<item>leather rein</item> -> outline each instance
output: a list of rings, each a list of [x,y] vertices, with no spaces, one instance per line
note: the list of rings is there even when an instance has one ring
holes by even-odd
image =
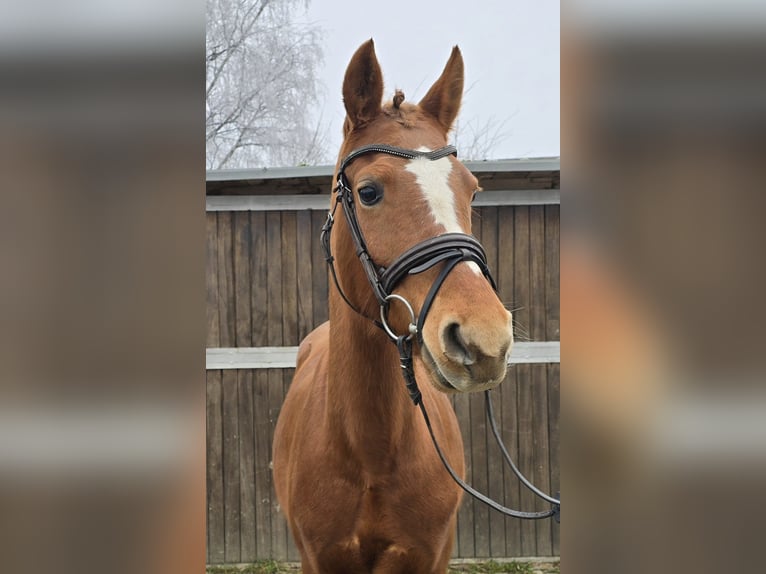
[[[436,295],[449,274],[459,263],[465,261],[477,264],[482,273],[497,292],[496,284],[488,268],[486,255],[482,245],[472,236],[464,233],[447,233],[421,241],[401,254],[387,268],[376,264],[369,253],[357,216],[353,192],[344,171],[354,159],[365,154],[382,153],[406,159],[423,158],[434,161],[457,153],[455,146],[446,146],[433,151],[424,152],[380,144],[372,144],[355,149],[342,160],[338,170],[334,202],[321,232],[321,246],[335,285],[342,298],[351,309],[383,330],[396,345],[400,356],[400,363],[405,384],[411,399],[420,409],[437,453],[450,476],[465,492],[505,515],[525,519],[539,519],[552,517],[560,522],[560,499],[544,494],[524,477],[513,462],[500,437],[494,418],[489,390],[484,391],[486,410],[492,431],[507,463],[520,481],[536,495],[554,505],[550,510],[539,512],[526,512],[509,509],[492,500],[463,481],[451,467],[437,441],[414,374],[412,348],[414,338],[422,345],[423,325]],[[338,205],[342,205],[344,215],[360,262],[380,308],[380,321],[364,314],[346,295],[340,286],[336,273],[330,242],[330,238]],[[426,271],[440,263],[445,263],[428,292],[417,318],[410,302],[393,291],[405,277]],[[407,334],[397,335],[388,324],[388,310],[393,299],[403,303],[411,316]]]

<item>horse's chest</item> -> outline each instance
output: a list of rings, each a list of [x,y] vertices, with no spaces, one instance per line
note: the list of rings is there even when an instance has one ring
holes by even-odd
[[[441,495],[434,495],[433,489],[412,487],[405,479],[393,477],[382,483],[347,488],[342,501],[338,501],[331,518],[315,524],[325,542],[320,561],[330,566],[334,562],[359,565],[359,571],[366,571],[370,564],[388,563],[410,565],[414,564],[431,565],[441,550],[451,539],[454,528],[454,513],[460,498],[447,487]],[[420,572],[420,568],[406,568],[407,572]]]

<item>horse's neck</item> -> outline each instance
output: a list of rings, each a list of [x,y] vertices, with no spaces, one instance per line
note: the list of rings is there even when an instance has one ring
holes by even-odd
[[[400,451],[412,443],[413,428],[417,411],[409,399],[400,370],[397,349],[382,331],[347,308],[336,306],[330,320],[330,356],[328,390],[328,424],[352,450],[354,456],[374,464],[387,464],[393,454]]]

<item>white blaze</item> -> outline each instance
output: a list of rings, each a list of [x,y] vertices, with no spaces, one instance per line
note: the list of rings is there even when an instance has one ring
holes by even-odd
[[[443,227],[445,233],[467,233],[458,222],[454,201],[454,194],[449,184],[449,179],[452,169],[452,165],[448,157],[444,157],[437,160],[430,160],[422,156],[409,161],[405,169],[414,175],[431,211],[434,221]],[[469,265],[476,273],[480,273],[478,266],[470,261]],[[418,151],[432,151],[427,148],[421,147]]]

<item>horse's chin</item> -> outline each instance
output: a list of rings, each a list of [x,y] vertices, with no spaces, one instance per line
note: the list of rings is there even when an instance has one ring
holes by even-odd
[[[446,366],[441,366],[433,357],[426,345],[422,345],[420,355],[423,366],[427,372],[429,381],[435,388],[441,392],[449,394],[482,391],[496,387],[504,380],[504,376],[496,380],[482,381],[476,381],[471,378],[467,370],[462,367],[458,368],[465,373],[450,373]]]

